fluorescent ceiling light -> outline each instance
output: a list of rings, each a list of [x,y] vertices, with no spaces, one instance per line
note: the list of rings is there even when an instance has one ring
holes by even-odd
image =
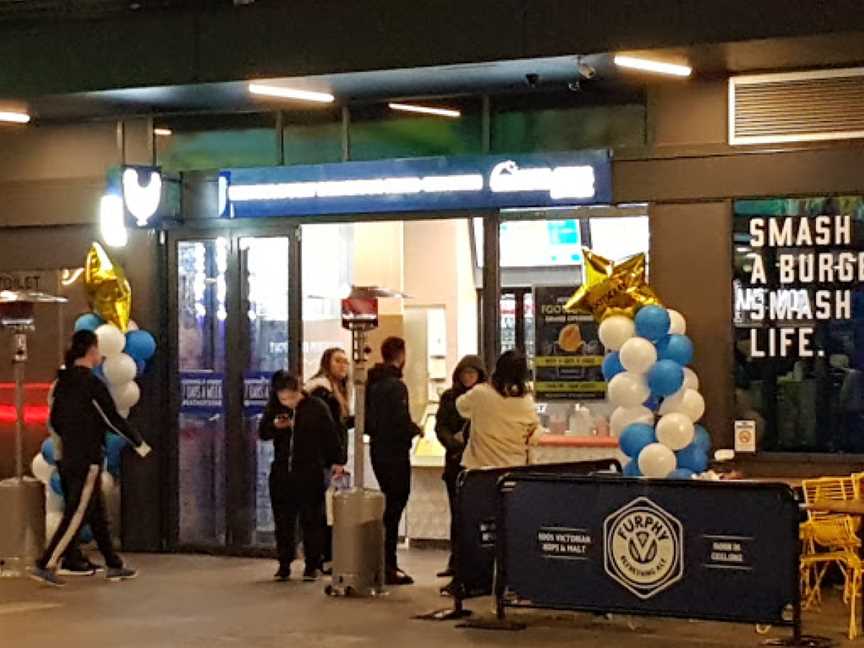
[[[457,118],[461,117],[461,113],[459,110],[439,108],[399,103],[389,103],[388,105],[390,109],[409,112],[433,115],[453,118]]]
[[[26,113],[7,111],[0,111],[0,121],[23,124],[29,123],[31,119],[30,115]]]
[[[335,98],[332,94],[295,89],[279,86],[268,85],[255,83],[250,83],[248,87],[250,93],[265,96],[323,103],[330,103],[334,102]]]
[[[644,71],[681,77],[689,77],[692,72],[691,66],[668,63],[636,57],[619,55],[615,55],[614,60],[616,66]]]
[[[154,128],[153,133],[157,136],[171,136],[173,133],[173,131],[169,129],[165,128]]]

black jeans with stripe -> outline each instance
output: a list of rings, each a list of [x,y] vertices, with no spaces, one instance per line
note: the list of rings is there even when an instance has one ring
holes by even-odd
[[[123,566],[122,559],[114,552],[101,486],[101,466],[93,465],[81,468],[68,466],[64,464],[62,478],[65,490],[65,507],[62,521],[51,539],[45,552],[37,564],[42,569],[56,569],[63,555],[75,541],[82,527],[89,524],[100,551],[108,568],[119,568]]]

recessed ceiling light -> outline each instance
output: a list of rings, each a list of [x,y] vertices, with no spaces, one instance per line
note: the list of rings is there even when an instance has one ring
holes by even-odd
[[[281,98],[324,103],[333,103],[335,98],[332,94],[295,89],[285,87],[254,83],[250,83],[248,87],[250,93],[258,95]]]
[[[29,123],[31,119],[30,115],[26,113],[9,111],[0,111],[0,121],[4,122],[24,124]]]
[[[401,111],[425,114],[455,118],[461,117],[461,113],[459,110],[439,108],[401,103],[389,103],[388,105],[390,109]]]
[[[165,128],[154,128],[153,133],[157,136],[171,136],[173,133],[173,131],[169,129]]]
[[[614,61],[617,66],[637,70],[681,77],[689,77],[692,72],[692,68],[686,65],[676,64],[630,56],[616,55]]]

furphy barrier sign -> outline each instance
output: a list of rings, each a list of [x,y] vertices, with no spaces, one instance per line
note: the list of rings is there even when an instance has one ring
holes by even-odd
[[[605,397],[606,385],[602,375],[603,347],[599,340],[597,323],[589,316],[564,312],[564,306],[575,291],[572,286],[545,286],[534,288],[535,322],[535,391],[538,398],[546,400],[555,399],[599,399]]]
[[[498,527],[498,600],[531,607],[629,613],[790,625],[796,620],[799,601],[798,578],[798,505],[790,488],[780,484],[737,484],[695,481],[637,480],[607,477],[512,473],[500,483],[501,500]]]

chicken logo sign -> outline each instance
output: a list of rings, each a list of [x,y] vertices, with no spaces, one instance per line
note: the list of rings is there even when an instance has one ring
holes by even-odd
[[[679,520],[646,497],[639,497],[607,517],[604,523],[604,568],[608,575],[640,599],[646,600],[665,590],[684,577],[683,548],[683,526]]]

